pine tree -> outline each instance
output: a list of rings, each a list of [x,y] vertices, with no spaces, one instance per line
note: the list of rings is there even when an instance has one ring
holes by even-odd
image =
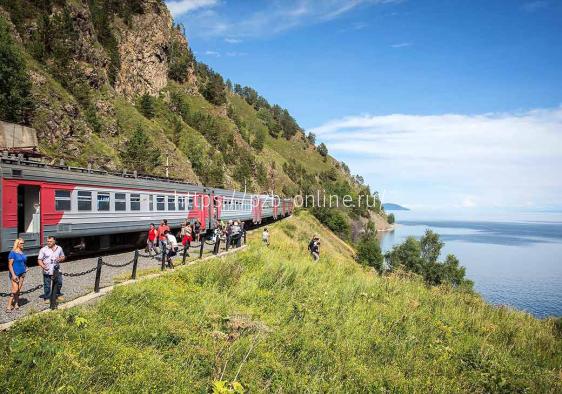
[[[140,125],[139,125],[126,145],[125,149],[121,154],[122,162],[130,169],[135,170],[141,173],[154,173],[154,168],[160,164],[160,152],[151,142],[149,138]]]
[[[146,118],[151,119],[155,116],[155,114],[154,99],[147,93],[146,93],[141,97],[140,101],[140,105],[139,110]]]
[[[31,98],[31,85],[26,70],[26,66],[23,57],[11,38],[6,22],[0,16],[0,118],[5,121],[24,124],[28,124],[33,110],[33,104]]]

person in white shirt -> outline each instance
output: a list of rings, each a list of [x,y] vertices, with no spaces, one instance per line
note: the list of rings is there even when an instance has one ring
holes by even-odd
[[[46,303],[49,302],[51,291],[51,285],[56,267],[58,273],[56,278],[57,286],[57,301],[63,301],[62,292],[61,293],[63,279],[59,264],[65,260],[65,256],[61,247],[57,245],[55,237],[49,236],[47,239],[47,245],[42,248],[41,249],[38,256],[38,264],[43,270],[43,280],[44,294],[43,296]]]
[[[166,253],[167,263],[168,267],[173,268],[172,259],[172,257],[176,256],[178,249],[178,245],[176,237],[169,231],[167,229],[164,233],[165,237],[166,247]]]
[[[263,229],[262,236],[262,242],[267,246],[271,245],[270,244],[270,234],[267,228],[267,227]]]

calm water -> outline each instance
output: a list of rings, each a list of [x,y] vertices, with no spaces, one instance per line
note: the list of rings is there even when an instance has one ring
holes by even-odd
[[[475,282],[475,288],[489,303],[509,305],[518,309],[527,311],[538,317],[555,316],[562,316],[562,221],[540,221],[536,220],[504,221],[432,220],[417,219],[415,213],[400,211],[395,213],[398,222],[395,231],[382,235],[381,245],[383,253],[410,236],[421,237],[428,227],[437,232],[445,243],[442,253],[442,259],[449,253],[455,254],[466,268],[467,277]]]

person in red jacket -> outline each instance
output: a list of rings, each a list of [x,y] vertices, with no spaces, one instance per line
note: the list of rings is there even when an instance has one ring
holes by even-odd
[[[166,241],[166,237],[165,233],[166,231],[170,232],[170,227],[168,226],[167,221],[166,219],[162,219],[158,228],[159,245],[161,249],[165,246]]]
[[[152,252],[153,250],[155,255],[157,254],[156,247],[156,246],[158,242],[158,231],[155,227],[154,223],[151,223],[148,231],[147,244],[147,251],[150,256],[152,256]]]

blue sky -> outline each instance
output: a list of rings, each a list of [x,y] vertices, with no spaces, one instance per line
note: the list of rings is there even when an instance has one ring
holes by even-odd
[[[252,86],[270,101],[287,107],[304,129],[313,131],[327,144],[331,154],[347,163],[387,200],[425,209],[436,205],[469,211],[484,207],[519,209],[538,209],[561,206],[562,183],[558,174],[562,173],[562,1],[488,1],[298,0],[272,1],[180,0],[168,3],[177,22],[183,23],[191,46],[197,57],[234,82]]]

